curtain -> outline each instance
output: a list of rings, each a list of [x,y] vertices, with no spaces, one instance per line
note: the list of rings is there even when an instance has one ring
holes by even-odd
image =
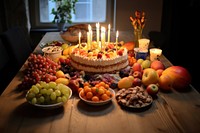
[[[18,26],[22,27],[27,34],[29,34],[30,29],[29,12],[28,4],[28,0],[1,0],[2,4],[0,6],[0,32],[3,32],[12,27]]]

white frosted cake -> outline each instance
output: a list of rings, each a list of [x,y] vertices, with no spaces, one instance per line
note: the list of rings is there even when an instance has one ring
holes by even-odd
[[[79,70],[82,70],[86,72],[97,73],[102,73],[119,71],[119,70],[124,68],[128,66],[128,58],[127,49],[123,47],[122,49],[122,47],[117,50],[115,49],[117,48],[113,48],[114,46],[112,43],[110,46],[103,50],[96,49],[90,50],[88,51],[87,49],[83,48],[79,48],[78,46],[74,48],[72,53],[71,56],[71,65],[75,68]]]

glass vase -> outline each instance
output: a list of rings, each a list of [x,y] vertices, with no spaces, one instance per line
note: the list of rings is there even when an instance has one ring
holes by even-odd
[[[138,48],[139,46],[139,41],[138,40],[142,38],[142,29],[134,29],[134,36],[133,34],[134,39],[133,40],[135,44],[135,48]]]

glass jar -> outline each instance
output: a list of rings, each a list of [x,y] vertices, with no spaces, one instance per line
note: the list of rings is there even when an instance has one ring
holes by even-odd
[[[134,37],[133,41],[135,42],[135,48],[138,48],[139,46],[139,41],[138,40],[142,38],[142,29],[134,29],[134,33],[133,37]]]

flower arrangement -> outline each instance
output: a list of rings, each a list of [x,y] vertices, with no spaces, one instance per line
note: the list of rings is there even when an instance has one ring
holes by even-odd
[[[134,29],[139,29],[143,30],[143,29],[145,25],[145,20],[146,20],[145,16],[145,12],[143,10],[142,12],[137,10],[135,12],[135,17],[134,19],[131,15],[130,17],[131,23]]]

